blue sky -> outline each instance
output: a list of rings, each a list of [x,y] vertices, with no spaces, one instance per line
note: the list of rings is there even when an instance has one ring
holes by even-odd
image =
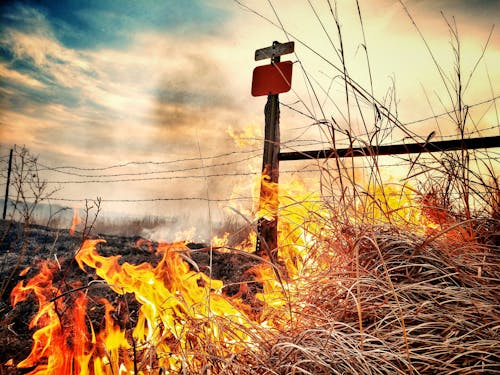
[[[330,42],[335,30],[326,1],[272,1],[252,0],[237,2],[225,0],[111,1],[3,1],[0,9],[0,157],[13,145],[25,145],[48,166],[79,166],[83,168],[101,168],[133,161],[158,163],[241,150],[233,138],[235,134],[246,134],[246,152],[255,151],[255,157],[239,164],[223,167],[230,159],[206,159],[206,173],[214,175],[237,171],[251,173],[259,170],[264,99],[250,97],[251,70],[258,64],[252,60],[255,49],[270,45],[273,40],[296,39],[296,55],[287,56],[295,63],[293,91],[281,96],[282,101],[295,107],[299,111],[282,110],[282,137],[288,147],[317,147],[325,133],[313,121],[333,117],[342,122],[346,112],[342,86],[335,77],[338,60]],[[398,112],[406,122],[449,110],[446,93],[422,41],[396,0],[361,1],[374,81],[374,93],[381,100],[387,100],[393,81],[398,87]],[[448,32],[440,11],[449,17],[455,16],[461,33],[464,71],[473,70],[492,25],[500,19],[498,1],[420,0],[406,3],[446,72],[453,72]],[[244,196],[251,195],[253,180],[243,176],[231,180],[216,178],[104,184],[63,184],[58,197],[78,199],[100,196],[106,199],[194,196],[206,194],[207,188],[216,198],[232,196],[234,187],[240,186]],[[366,61],[360,47],[363,43],[354,1],[338,1],[350,73],[365,87],[369,86]],[[466,99],[470,105],[498,94],[500,46],[499,31],[495,29],[486,54],[476,69]],[[498,112],[494,105],[471,112],[478,128],[498,121]],[[423,137],[435,130],[442,135],[453,133],[444,119],[437,130],[435,122],[423,123],[418,130]],[[160,176],[158,164],[141,164],[128,169],[128,173],[153,172]],[[45,175],[51,181],[66,181],[74,177],[53,171]],[[200,161],[178,162],[178,169],[200,168]],[[352,132],[360,134],[366,130],[354,121]],[[174,206],[151,207],[156,215]],[[282,22],[287,34],[264,18],[278,24]],[[396,133],[386,139],[396,141],[402,136]],[[319,100],[312,100],[311,90],[315,90]],[[327,36],[322,28],[320,21],[330,30]],[[123,204],[119,209],[130,210],[131,205]]]
[[[39,32],[37,21],[43,18],[53,26],[52,30],[57,38],[65,47],[77,49],[94,49],[104,46],[124,47],[130,42],[132,34],[149,30],[177,33],[210,32],[214,31],[217,25],[224,21],[224,11],[215,8],[202,1],[178,1],[174,0],[156,1],[135,1],[103,0],[83,1],[79,0],[69,1],[59,1],[44,0],[40,1],[5,1],[1,7],[2,11],[2,24],[7,27],[12,26],[22,29],[27,32]]]

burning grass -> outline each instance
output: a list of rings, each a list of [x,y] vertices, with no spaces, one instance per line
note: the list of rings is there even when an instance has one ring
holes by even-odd
[[[237,247],[191,249],[182,243],[151,246],[143,242],[132,249],[133,258],[116,255],[102,239],[87,239],[81,244],[68,246],[66,260],[43,261],[30,258],[37,270],[24,270],[2,283],[0,342],[22,348],[19,326],[28,325],[34,341],[27,358],[2,357],[0,373],[59,374],[276,374],[500,374],[500,252],[499,189],[497,171],[487,154],[484,162],[475,159],[478,168],[490,171],[484,176],[470,167],[475,155],[466,149],[432,158],[438,167],[419,161],[421,154],[410,160],[412,174],[430,184],[422,195],[408,194],[419,190],[384,184],[376,155],[366,155],[372,168],[362,180],[369,184],[365,192],[359,188],[360,178],[351,167],[334,157],[335,169],[326,163],[320,166],[322,198],[289,190],[267,185],[267,196],[262,197],[255,220],[278,218],[278,247],[260,257],[254,254],[256,233]],[[355,102],[372,147],[381,142],[384,132],[396,128],[419,143],[424,138],[410,133],[388,108],[397,105],[395,93],[380,102],[347,75],[340,24],[336,10],[332,13],[340,42],[340,65],[336,67],[345,84],[346,108],[345,124],[318,120],[335,149],[335,136],[341,134],[366,145],[367,140],[353,138],[356,116],[349,108]],[[477,130],[463,96],[482,53],[465,85],[460,66],[460,44],[456,25],[445,19],[451,31],[456,77],[444,77],[442,67],[437,66],[453,107],[446,109],[464,140],[470,121]],[[42,201],[45,186],[32,174],[19,174],[19,192],[25,181]],[[6,242],[0,247],[29,254],[27,240],[19,249]],[[490,212],[474,212],[474,202],[491,208]],[[29,224],[31,206],[26,201],[22,213]],[[223,268],[231,268],[234,278],[221,278]],[[24,306],[37,304],[38,311],[32,314]],[[362,109],[366,107],[374,116],[372,124]],[[13,308],[9,310],[4,303],[9,294]],[[47,258],[53,259],[56,237]],[[16,252],[6,250],[6,260]]]
[[[500,312],[499,301],[500,267],[497,219],[487,218],[424,227],[421,223],[369,225],[353,221],[341,223],[329,207],[317,199],[297,200],[288,195],[280,198],[279,265],[253,255],[250,247],[191,250],[182,243],[148,247],[149,261],[132,263],[104,251],[107,245],[101,240],[85,241],[76,255],[70,271],[81,279],[63,277],[70,269],[44,263],[39,274],[17,284],[11,295],[13,305],[22,305],[22,301],[36,296],[39,310],[31,322],[34,343],[30,356],[17,364],[18,370],[3,364],[5,373],[52,374],[162,374],[171,373],[194,374],[407,374],[442,373],[461,374],[500,373]],[[218,281],[222,264],[213,262],[215,253],[228,259],[235,255],[252,260],[254,265],[231,280]],[[90,272],[86,283],[83,271]],[[95,294],[101,287],[107,292]]]
[[[423,246],[424,237],[391,230],[368,231],[359,238],[355,250],[337,267],[327,270],[318,282],[312,278],[308,284],[308,293],[302,301],[303,309],[297,311],[296,327],[280,337],[274,346],[269,359],[277,373],[366,373],[370,374],[409,373],[493,373],[497,371],[500,358],[498,325],[500,317],[498,284],[499,280],[498,250],[470,248],[466,245],[452,256],[445,242],[437,242]]]

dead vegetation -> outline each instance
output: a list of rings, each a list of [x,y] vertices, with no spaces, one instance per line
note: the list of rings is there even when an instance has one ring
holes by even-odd
[[[463,374],[478,373],[488,374],[500,371],[499,329],[500,317],[498,285],[500,281],[499,252],[498,246],[479,246],[464,242],[460,248],[451,248],[445,239],[427,243],[426,238],[391,228],[378,231],[368,230],[356,240],[358,249],[346,249],[341,263],[333,263],[331,268],[318,275],[319,281],[313,278],[307,282],[307,295],[303,295],[296,308],[296,323],[288,330],[277,335],[273,344],[264,355],[268,355],[259,368],[266,369],[261,373],[340,374],[407,374],[444,373]]]

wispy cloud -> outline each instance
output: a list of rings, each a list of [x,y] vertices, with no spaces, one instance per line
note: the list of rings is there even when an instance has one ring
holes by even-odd
[[[479,19],[483,22],[488,22],[497,23],[500,18],[500,8],[497,0],[416,0],[416,5],[430,11],[443,11],[449,16],[461,16],[474,17]]]
[[[24,31],[31,33],[35,31],[38,21],[42,18],[46,20],[54,27],[52,31],[55,37],[66,47],[80,50],[93,50],[105,47],[122,48],[127,46],[133,38],[134,34],[145,31],[167,32],[185,36],[193,34],[216,32],[220,24],[227,16],[223,10],[208,2],[199,0],[181,1],[172,0],[154,1],[144,1],[124,0],[120,1],[106,0],[78,1],[26,0],[21,4],[11,0],[6,2],[0,9],[4,15],[4,22],[22,24]]]
[[[23,73],[16,70],[10,69],[6,63],[0,63],[0,76],[4,82],[9,81],[25,86],[36,88],[42,88],[46,86],[43,83],[36,79],[28,75]]]
[[[36,117],[24,117],[22,123],[46,121],[51,124],[50,130],[41,132],[34,143],[48,153],[58,153],[62,146],[66,149],[86,147],[104,156],[111,152],[116,158],[126,154],[127,159],[141,157],[135,153],[150,153],[162,149],[161,143],[168,143],[172,152],[182,152],[182,145],[192,140],[197,128],[203,134],[209,124],[211,131],[218,129],[223,133],[228,117],[235,118],[231,97],[222,84],[226,79],[223,72],[217,69],[217,63],[204,56],[204,45],[215,49],[220,39],[209,36],[200,36],[188,39],[181,35],[160,33],[146,30],[131,37],[127,48],[105,47],[93,50],[80,50],[68,47],[59,40],[45,12],[18,6],[19,17],[30,15],[29,28],[23,23],[4,25],[4,32],[0,40],[1,46],[12,58],[2,63],[0,73],[12,85],[8,96],[4,86],[4,110],[30,114],[30,107],[37,106]],[[2,126],[3,139],[15,139],[14,132],[19,134],[28,129],[24,126]],[[22,82],[29,85],[30,90],[18,88]],[[26,29],[37,32],[27,34]]]

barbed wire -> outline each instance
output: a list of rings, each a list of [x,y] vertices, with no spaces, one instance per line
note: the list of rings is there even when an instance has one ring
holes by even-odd
[[[365,132],[354,134],[352,134],[350,139],[348,136],[340,138],[339,139],[338,134],[344,135],[344,132],[340,131],[337,128],[336,131],[337,135],[335,141],[337,147],[343,144],[349,145],[351,141],[355,142],[374,135],[376,131],[370,132]],[[415,141],[419,138],[424,142],[429,134],[426,134],[419,137],[411,137],[408,136],[394,140],[384,142],[379,145],[389,145],[403,143],[409,140]],[[468,137],[480,134],[480,133],[495,129],[500,129],[500,124],[496,124],[486,128],[478,129],[462,133],[464,137]],[[436,136],[436,138],[450,139],[460,139],[462,136],[462,134],[457,133],[453,134],[441,135]],[[305,126],[304,128],[310,127],[316,125],[322,125],[329,126],[328,122],[324,121],[325,122],[319,122]],[[331,146],[330,142],[319,141],[315,144],[323,144]],[[294,128],[291,130],[297,130],[301,128]]]
[[[116,177],[121,176],[150,174],[171,173],[186,170],[193,170],[207,168],[202,166],[172,170],[117,174],[101,175],[79,174],[75,172],[64,172],[63,169],[69,169],[81,171],[102,171],[136,165],[140,166],[149,165],[161,165],[176,164],[188,162],[211,160],[231,156],[248,153],[255,153],[257,154],[239,160],[209,165],[208,167],[212,167],[225,166],[247,161],[258,156],[262,150],[254,148],[249,150],[242,150],[202,157],[198,157],[186,158],[163,161],[133,161],[101,167],[88,168],[70,165],[64,166],[50,166],[45,164],[39,163],[41,167],[38,171],[52,171],[76,176],[87,177]],[[288,149],[295,150],[299,147],[315,146],[322,145],[326,147],[330,144],[322,140],[304,139],[293,139],[279,144],[284,149]],[[360,133],[349,138],[336,139],[336,144],[347,143],[358,140],[363,137],[373,135],[373,132],[370,133]],[[462,135],[469,136],[495,129],[500,129],[500,123],[489,127],[466,132]],[[449,111],[441,114],[406,123],[402,125],[418,123],[454,112],[455,111]],[[382,143],[385,145],[391,145],[407,141],[408,137],[403,138]],[[460,138],[461,134],[440,135],[439,138]],[[240,139],[250,141],[265,141],[261,138],[252,138],[248,137]],[[486,103],[499,98],[500,96],[496,97],[470,106],[471,107]],[[0,163],[3,163],[5,159],[9,158],[9,155],[0,156]],[[302,143],[300,144],[291,146],[295,143]],[[320,124],[323,122],[318,122],[315,124]],[[313,125],[307,125],[308,128]]]
[[[237,201],[244,200],[251,200],[255,198],[251,197],[245,197],[223,198],[192,197],[179,197],[175,198],[169,197],[164,198],[160,197],[158,198],[132,199],[98,199],[102,202],[115,203],[137,203],[154,202],[158,202],[165,201],[163,202],[174,201],[206,201],[216,203]],[[80,202],[91,201],[97,200],[92,198],[50,198],[46,201],[48,201]],[[35,197],[29,197],[29,196],[25,199],[32,199]]]
[[[241,172],[239,173],[219,173],[199,175],[176,176],[156,177],[134,178],[123,179],[105,180],[82,180],[76,181],[72,180],[52,181],[47,181],[48,184],[62,185],[65,184],[83,184],[106,183],[114,183],[133,182],[156,181],[168,180],[189,179],[195,179],[199,178],[202,179],[220,177],[249,176],[255,173],[245,173]]]
[[[459,111],[459,109],[455,109],[448,111],[435,115],[420,119],[407,122],[403,123],[402,125],[406,126],[413,125],[430,120],[436,119],[440,117],[441,117],[455,113]],[[495,97],[479,102],[469,105],[463,106],[469,108],[473,108],[478,106],[481,105],[495,101],[500,98],[500,95],[495,96]]]
[[[94,168],[88,168],[73,166],[50,166],[40,163],[38,164],[42,167],[38,171],[52,171],[64,174],[82,177],[114,177],[140,175],[168,173],[180,172],[225,166],[241,163],[258,157],[262,154],[260,149],[252,149],[250,150],[244,150],[204,157],[198,157],[164,161],[133,161],[104,167]],[[134,173],[103,174],[99,175],[79,174],[81,173],[62,171],[65,169],[70,169],[84,171],[101,171],[124,167],[132,165],[154,165],[177,164],[186,162],[197,161],[210,160],[218,158],[232,156],[247,153],[256,153],[256,154],[239,160],[207,165],[179,169],[158,171],[154,171]],[[309,142],[296,146],[304,147],[322,143],[314,140],[304,140],[301,142]],[[296,149],[287,145],[298,141],[296,139],[291,141],[284,142],[280,145],[284,148]],[[253,138],[242,138],[242,140],[253,141],[263,141],[263,139]]]
[[[145,176],[156,174],[170,174],[236,165],[250,161],[260,156],[260,150],[252,149],[235,151],[206,157],[196,157],[165,161],[145,161],[139,162],[135,161],[98,168],[88,168],[72,166],[59,166],[53,167],[41,164],[42,168],[38,171],[50,171],[77,177],[90,178],[97,178],[93,180],[74,180],[46,181],[47,184],[59,185],[70,184],[106,184],[132,182],[219,178],[242,177],[252,176],[257,177],[262,173],[260,171],[246,172],[221,173],[186,175],[179,175],[155,177],[108,179],[112,177]],[[68,171],[104,171],[134,165],[164,165],[197,161],[211,160],[243,154],[251,154],[243,158],[207,165],[185,168],[128,173],[102,174],[87,174]],[[220,203],[242,201],[254,201],[255,197],[245,196],[226,198],[214,198],[189,196],[187,197],[162,197],[138,199],[131,198],[127,199],[103,199],[102,202],[119,203],[172,202],[197,201]],[[395,155],[391,156],[400,160],[400,162],[383,164],[375,162],[377,168],[386,168],[401,167],[401,162],[411,163],[415,166],[420,166],[432,169],[432,165],[440,165],[440,161],[426,158],[419,161],[413,160],[409,157]],[[491,149],[485,150],[474,150],[474,157],[470,160],[481,161],[499,161],[500,152]],[[280,170],[281,174],[323,173],[327,168],[315,166],[311,169]],[[47,201],[64,202],[83,202],[90,199],[86,198],[77,198],[59,197],[47,199]],[[352,165],[345,168],[350,170],[373,169],[373,161],[369,160],[367,164],[361,164]],[[290,145],[302,142],[309,142],[306,144],[324,144],[323,142],[312,140],[294,140],[283,143],[293,149]],[[470,135],[497,128],[500,126],[496,125],[489,128],[472,131],[464,135]],[[4,159],[10,156],[0,156],[0,163],[4,164]],[[0,176],[6,179],[5,171],[1,170]],[[0,186],[5,186],[6,182],[1,182]],[[393,195],[402,195],[398,193]]]
[[[415,120],[405,122],[401,122],[401,127],[415,125],[426,121],[433,120],[455,113],[459,111],[459,109],[453,109],[448,111],[447,111],[434,115]],[[315,125],[319,125],[323,124],[328,125],[330,121],[315,118],[293,107],[292,105],[280,102],[283,106],[292,110],[314,121],[315,123],[304,126],[303,128],[309,127]],[[467,108],[472,108],[498,100],[500,98],[500,94],[496,96],[467,106]],[[364,133],[360,133],[352,137],[362,137],[369,136],[373,134],[373,132],[366,132]],[[458,133],[444,137],[452,137],[459,138],[461,134]],[[349,137],[337,139],[340,142],[349,141]],[[470,135],[484,130],[477,130],[470,133]],[[497,125],[487,129],[497,128],[500,125]],[[296,129],[301,129],[299,128],[293,128]]]
[[[251,171],[247,172],[242,171],[230,173],[220,173],[189,175],[166,176],[160,177],[128,178],[124,179],[102,180],[50,180],[44,181],[48,184],[58,185],[75,184],[102,184],[113,183],[136,182],[174,180],[196,179],[219,178],[258,176],[262,173],[259,171]],[[392,163],[376,163],[378,168],[388,168],[401,167],[401,161],[409,163],[414,161],[410,158],[406,158],[399,155],[395,155],[391,157],[397,158],[400,162]],[[285,174],[318,173],[325,169],[314,166],[310,169],[302,169],[280,170],[280,173]],[[490,161],[493,156],[500,156],[500,152],[475,150],[480,156],[473,157],[473,160],[482,161]],[[363,164],[351,165],[345,168],[358,170],[365,169],[373,169],[373,161],[367,164]],[[438,161],[428,157],[422,162],[417,162],[416,165],[425,166],[429,166],[433,164],[438,164]],[[136,173],[135,175],[147,175],[153,172]],[[5,186],[7,183],[1,182],[0,186]],[[189,170],[188,168],[183,170],[176,170],[181,172]],[[3,174],[2,177],[7,178]],[[107,177],[112,175],[104,175]]]
[[[246,196],[239,196],[241,197],[223,198],[191,197],[170,197],[162,198],[160,197],[156,198],[134,199],[103,199],[102,202],[119,203],[130,203],[153,202],[163,202],[202,201],[206,201],[215,203],[228,202],[250,200],[254,200],[254,197]],[[60,197],[56,198],[50,198],[45,200],[51,201],[72,202],[83,202],[87,200],[93,200],[88,198],[67,198]],[[321,173],[321,170],[286,170],[281,173]],[[400,196],[402,193],[386,193],[385,196]],[[429,163],[425,162],[416,164],[419,165],[428,167]],[[247,173],[246,175],[254,175],[256,178],[260,173]],[[398,166],[401,164],[393,164],[390,166]],[[26,197],[26,199],[32,199],[35,197]],[[450,192],[449,194],[456,194],[454,193]],[[436,161],[434,164],[438,164]],[[364,166],[359,168],[365,168]],[[457,192],[456,195],[460,195]]]
[[[220,167],[228,166],[245,162],[256,158],[260,156],[260,151],[259,153],[242,159],[204,166],[200,166],[167,170],[153,171],[130,173],[104,174],[96,175],[62,171],[61,169],[74,168],[69,166],[59,167],[52,167],[41,164],[39,164],[44,167],[38,171],[52,171],[68,175],[80,177],[97,178],[123,177],[126,176],[140,176],[157,174],[176,173]],[[241,176],[248,175],[248,173],[242,173],[224,174],[220,173],[218,174],[204,175],[176,176],[156,177],[136,179],[99,180],[65,181],[50,181],[50,183],[59,184],[76,183],[121,182],[142,181],[159,180],[195,178],[208,177]],[[149,163],[159,164],[171,163],[170,162],[140,162],[144,164]],[[194,159],[179,159],[178,162],[185,161],[190,161]],[[101,169],[104,170],[117,167],[116,166],[105,167]],[[80,167],[75,167],[75,169],[84,170],[88,170]],[[128,165],[135,162],[121,164],[124,165]],[[397,166],[395,165],[385,165],[387,167]],[[392,144],[390,141],[385,144]],[[369,168],[367,167],[358,167],[359,168]],[[497,154],[491,151],[490,153]],[[231,153],[232,155],[236,153]],[[383,167],[384,165],[379,165]]]
[[[165,202],[201,201],[212,203],[225,203],[242,201],[257,202],[259,197],[247,196],[238,196],[240,197],[222,198],[192,197],[161,197],[138,199],[116,199],[94,198],[48,198],[40,201],[69,202],[91,202],[99,199],[100,202],[105,203],[142,203]],[[409,195],[418,196],[425,194],[413,190],[404,190],[410,193],[396,192],[384,192],[384,196],[387,198],[398,197],[402,198]],[[300,203],[309,202],[324,203],[324,199],[337,199],[341,194],[337,195],[331,195],[319,194],[323,200],[313,199],[299,199],[296,201]],[[448,196],[453,197],[457,197],[461,196],[461,193],[457,192],[448,192]],[[34,199],[35,197],[26,196],[25,199]],[[294,198],[286,195],[285,198],[294,200]],[[368,192],[365,193],[361,192],[361,194],[368,195]]]
[[[71,169],[75,170],[86,171],[101,171],[124,167],[134,165],[157,165],[176,164],[184,162],[207,160],[230,156],[238,154],[246,153],[257,152],[256,148],[251,150],[247,150],[235,151],[227,153],[204,157],[197,157],[180,159],[165,161],[131,161],[119,164],[116,164],[104,167],[88,168],[73,166],[69,165],[65,166],[52,167],[41,164],[40,165],[44,168],[51,170]]]
[[[242,163],[253,159],[260,156],[260,154],[257,154],[238,160],[204,166],[189,167],[185,168],[168,170],[152,171],[129,173],[105,174],[96,175],[92,174],[84,174],[72,172],[69,172],[61,170],[61,167],[50,167],[45,165],[39,164],[45,168],[39,170],[42,171],[52,171],[63,174],[68,175],[80,177],[99,178],[119,177],[130,176],[134,176],[147,175],[169,173],[174,173],[197,170],[201,170],[209,168],[213,168],[227,166]]]
[[[213,168],[223,167],[246,162],[256,158],[260,156],[260,151],[254,149],[245,151],[237,151],[200,158],[201,157],[179,159],[168,161],[149,161],[139,162],[135,161],[98,168],[88,168],[72,166],[50,166],[39,163],[42,168],[38,171],[51,171],[71,176],[91,178],[103,178],[133,176],[141,176],[159,174],[168,174]],[[205,166],[187,167],[168,170],[150,171],[131,173],[101,174],[97,175],[93,174],[86,174],[64,171],[64,169],[70,169],[84,171],[108,170],[131,165],[161,165],[186,162],[194,161],[207,160],[236,155],[246,153],[256,153],[241,159]],[[161,177],[120,179],[110,180],[91,180],[69,181],[48,181],[48,183],[61,184],[68,184],[73,183],[77,184],[86,183],[107,183],[122,182],[145,181],[176,179],[186,179],[212,177],[239,176],[246,176],[256,174],[254,173],[241,173],[222,173],[207,175],[169,176]],[[484,155],[500,155],[495,151],[486,151]],[[496,125],[479,131],[484,131],[493,129],[499,127]],[[388,165],[378,165],[381,167],[393,167],[398,165],[390,164]],[[321,144],[326,146],[325,142],[317,141],[315,145]],[[354,166],[354,168],[369,168],[369,166]],[[473,132],[465,133],[465,135],[471,135],[478,132],[478,130]],[[0,177],[6,178],[3,168]],[[287,147],[290,149],[296,150],[296,147]],[[308,140],[310,146],[313,140]],[[281,171],[284,173],[290,173],[290,171]],[[393,144],[393,142],[387,142],[386,144]],[[452,136],[441,136],[443,138]],[[306,145],[300,145],[302,148]],[[0,183],[0,186],[5,184]]]
[[[492,125],[492,126],[487,128],[479,129],[472,131],[468,132],[464,132],[464,136],[469,136],[475,134],[481,133],[482,132],[486,132],[490,130],[496,129],[500,129],[500,124],[496,124],[498,125]],[[445,138],[457,138],[457,135],[459,139],[461,135],[457,134],[453,134],[451,135],[441,135],[438,137]]]

